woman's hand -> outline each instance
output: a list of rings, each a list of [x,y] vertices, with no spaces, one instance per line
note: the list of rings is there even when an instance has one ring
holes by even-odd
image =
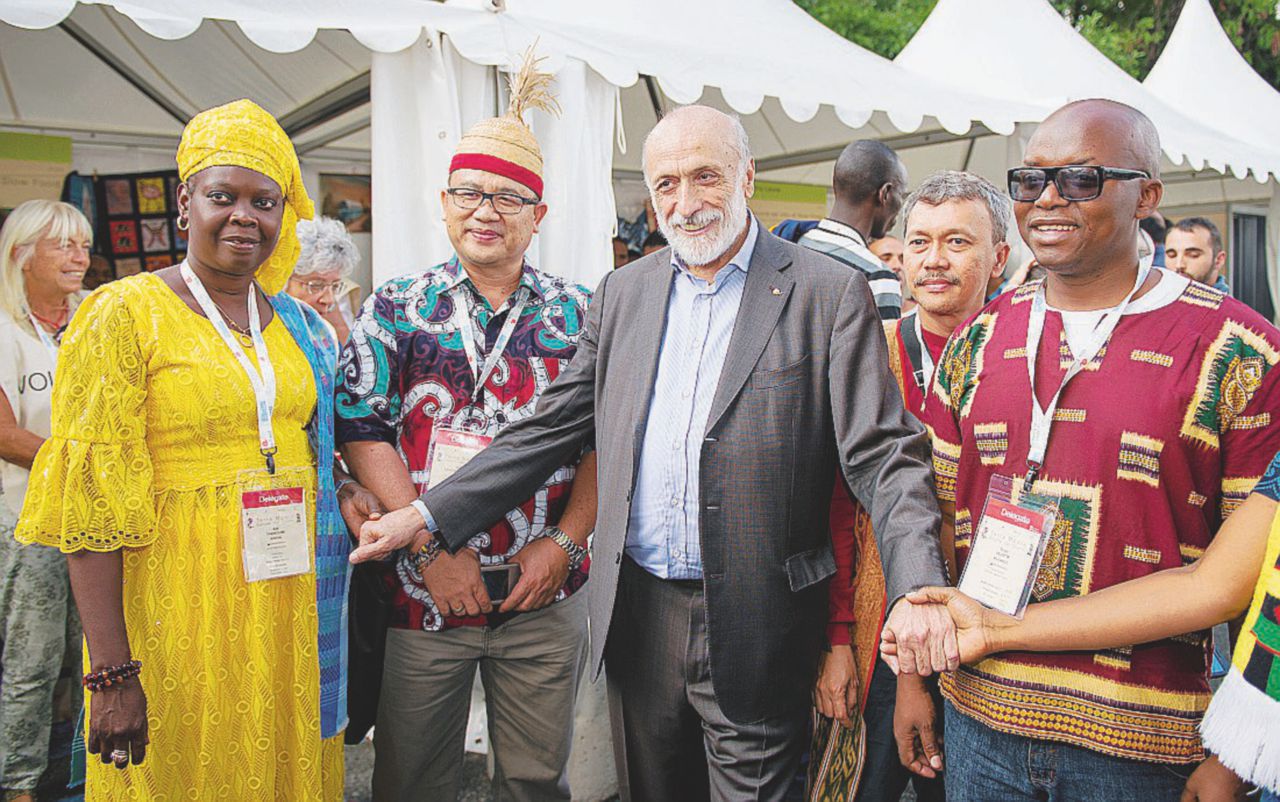
[[[93,693],[89,704],[90,718],[86,742],[88,752],[99,755],[103,763],[113,763],[121,771],[130,764],[138,765],[143,762],[148,742],[147,702],[141,683],[136,676],[118,684]]]
[[[1244,802],[1251,786],[1220,762],[1217,757],[1211,755],[1195,769],[1191,775],[1181,796],[1181,802]]]
[[[991,654],[1002,650],[999,645],[1004,630],[1018,625],[1017,619],[999,612],[990,610],[953,587],[927,587],[907,594],[904,599],[912,604],[944,606],[954,622],[960,649],[960,658],[962,663],[973,663]],[[891,667],[895,666],[897,651],[896,639],[892,630],[886,628],[881,641],[881,655]]]

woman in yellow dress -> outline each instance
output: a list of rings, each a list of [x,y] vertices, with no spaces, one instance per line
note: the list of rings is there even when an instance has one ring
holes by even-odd
[[[85,300],[63,340],[53,401],[53,434],[36,458],[17,538],[62,548],[87,637],[88,751],[88,799],[340,800],[343,780],[341,731],[345,724],[345,558],[348,545],[333,488],[331,398],[336,349],[316,315],[281,293],[297,256],[296,221],[312,214],[292,145],[273,117],[247,100],[203,112],[186,127],[179,149],[178,227],[189,232],[189,254],[185,264],[107,284]],[[342,515],[355,524],[377,507],[371,495],[342,478]]]

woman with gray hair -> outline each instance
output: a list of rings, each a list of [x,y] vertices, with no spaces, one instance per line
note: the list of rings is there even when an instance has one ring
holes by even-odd
[[[0,677],[0,799],[31,801],[46,767],[57,684],[64,660],[79,664],[80,624],[70,592],[67,564],[58,549],[39,545],[21,545],[14,539],[14,526],[21,511],[30,467],[38,449],[50,435],[52,383],[61,336],[84,293],[80,285],[89,266],[92,231],[89,221],[71,204],[33,199],[17,206],[0,229]],[[79,683],[69,688],[72,716],[80,707]]]
[[[341,221],[326,217],[317,217],[314,221],[303,220],[298,223],[297,232],[301,247],[299,258],[286,288],[288,294],[312,307],[332,326],[339,343],[345,343],[349,333],[349,323],[339,307],[339,301],[348,286],[347,280],[360,260],[360,254]]]

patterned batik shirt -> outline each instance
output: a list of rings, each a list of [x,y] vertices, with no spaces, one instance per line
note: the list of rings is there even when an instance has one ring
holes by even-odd
[[[1067,386],[1058,404],[1036,492],[1060,497],[1060,513],[1033,584],[1031,603],[1077,596],[1199,559],[1222,522],[1247,496],[1280,446],[1280,428],[1272,419],[1280,408],[1280,333],[1257,313],[1218,291],[1160,269],[1161,283],[1133,303],[1101,350]],[[943,677],[942,690],[960,711],[999,731],[1072,744],[1114,756],[1166,763],[1193,763],[1204,757],[1197,727],[1209,700],[1207,631],[1116,649],[1037,654],[1003,653]],[[1012,476],[1017,493],[1027,470],[1032,404],[1026,357],[1029,312],[1039,281],[995,299],[949,340],[926,403],[940,501],[955,503],[955,555],[962,571],[993,476]],[[1034,388],[1042,405],[1048,405],[1073,357],[1060,312],[1047,311]]]
[[[574,356],[591,297],[590,290],[525,265],[519,286],[499,309],[493,309],[472,283],[456,258],[421,274],[400,277],[383,284],[365,303],[342,354],[336,396],[336,442],[379,441],[395,445],[419,493],[428,486],[427,458],[434,428],[438,425],[494,436],[511,423],[532,416],[538,399]],[[467,544],[480,555],[481,565],[502,564],[563,515],[574,475],[573,463],[558,470],[534,495],[485,532],[479,533]],[[510,616],[443,616],[403,555],[386,577],[396,592],[391,626],[432,631],[460,626],[494,624]],[[462,343],[463,331],[454,318],[455,303],[465,303],[481,364],[489,356],[508,316],[524,298],[524,305],[510,339],[474,402],[475,377]],[[586,583],[588,563],[571,573],[556,600],[565,598]]]

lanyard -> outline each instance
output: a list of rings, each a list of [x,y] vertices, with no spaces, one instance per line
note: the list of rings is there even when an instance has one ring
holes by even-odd
[[[268,471],[274,475],[276,446],[272,423],[272,419],[276,398],[276,376],[263,338],[256,295],[256,285],[251,288],[248,300],[249,325],[258,367],[256,372],[243,348],[233,334],[201,281],[184,260],[180,268],[182,277],[206,316],[247,375],[255,396],[255,403],[261,453],[265,458]]]
[[[923,395],[927,398],[928,392],[928,385],[932,383],[935,370],[935,363],[924,339],[921,320],[918,312],[912,311],[915,338],[920,350],[920,367],[916,369],[917,384],[920,388]]]
[[[34,315],[29,315],[29,319],[39,339],[49,353],[51,358],[56,366],[58,350],[58,343],[45,331],[43,327],[37,320]]]
[[[471,403],[475,403],[479,397],[488,378],[500,360],[528,301],[529,291],[524,285],[519,286],[516,291],[518,298],[514,305],[510,306],[507,316],[492,349],[482,365],[479,361],[472,322],[471,306],[473,302],[471,295],[461,283],[454,288],[454,321],[461,333],[464,351],[475,380]]]
[[[1121,303],[1107,311],[1098,322],[1084,348],[1074,358],[1047,407],[1041,409],[1036,391],[1036,373],[1038,349],[1044,328],[1046,313],[1045,287],[1043,281],[1035,293],[1028,322],[1026,357],[1031,390],[1032,420],[1029,449],[1027,458],[1028,470],[1024,483],[1026,489],[1031,490],[1043,464],[1055,412],[1062,394],[1067,385],[1097,354],[1107,342],[1118,325],[1125,311],[1149,274],[1150,263],[1141,262],[1135,284]]]

